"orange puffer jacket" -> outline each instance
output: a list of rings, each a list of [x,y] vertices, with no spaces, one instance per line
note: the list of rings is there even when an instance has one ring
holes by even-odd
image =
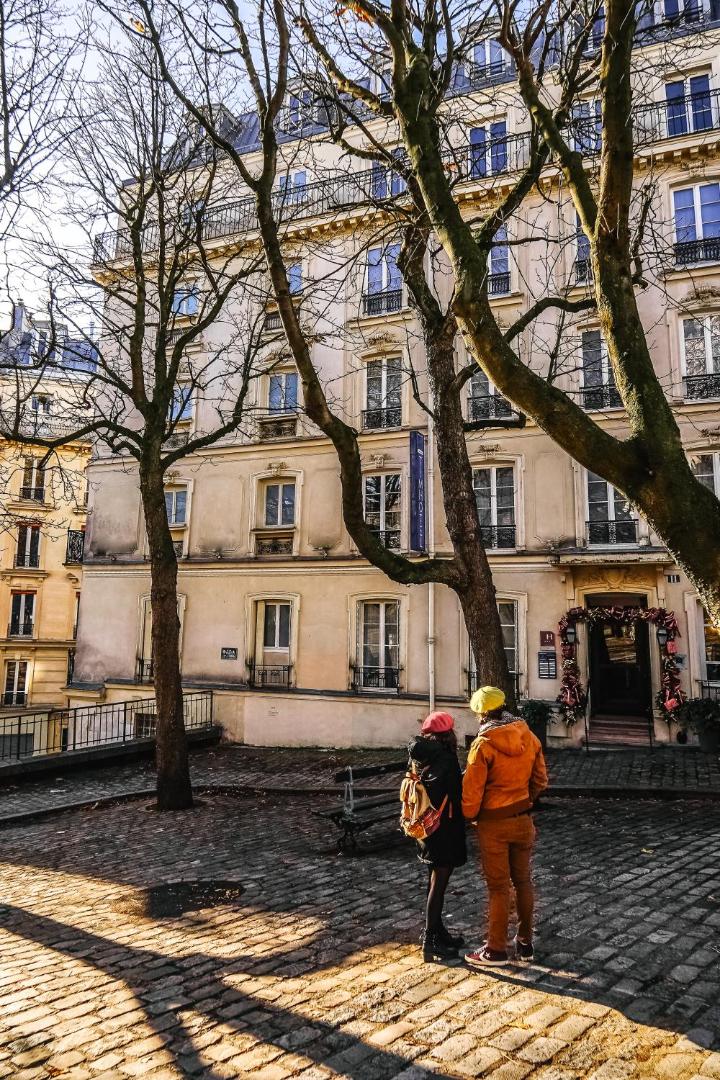
[[[470,749],[463,781],[462,808],[465,818],[472,820],[509,817],[531,808],[535,799],[548,785],[546,768],[540,741],[530,730],[524,721],[518,720],[489,730],[476,738]]]

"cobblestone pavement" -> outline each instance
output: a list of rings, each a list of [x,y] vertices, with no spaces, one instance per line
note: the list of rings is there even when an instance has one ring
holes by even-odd
[[[191,812],[159,816],[143,801],[76,812],[5,828],[0,837],[0,1076],[20,1080],[123,1080],[127,1077],[280,1080],[297,1076],[307,1080],[418,1080],[489,1076],[494,1080],[704,1080],[720,1077],[720,808],[714,803],[559,799],[538,816],[539,959],[530,969],[512,965],[477,974],[461,966],[422,965],[417,953],[424,874],[406,845],[348,860],[329,853],[325,823],[311,813],[323,796],[211,796]],[[236,903],[169,919],[122,914],[133,888],[184,879],[240,880],[245,891]],[[473,857],[451,882],[448,922],[477,944],[483,896]]]
[[[720,759],[689,748],[658,748],[651,751],[642,749],[595,751],[552,750],[547,753],[551,779],[557,791],[566,787],[579,792],[607,789],[630,792],[661,791],[720,795]],[[283,788],[304,789],[334,789],[333,774],[346,763],[361,764],[402,758],[402,751],[270,749],[225,745],[212,749],[194,750],[191,756],[193,780],[197,786],[214,785],[238,786],[254,790]],[[129,793],[150,791],[154,783],[154,769],[150,759],[85,769],[8,784],[0,783],[0,822],[14,817]],[[396,786],[396,777],[362,780],[362,786]]]

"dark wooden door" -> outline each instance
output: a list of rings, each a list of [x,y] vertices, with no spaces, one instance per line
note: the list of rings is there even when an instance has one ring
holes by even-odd
[[[646,715],[651,691],[648,623],[640,623],[622,627],[611,623],[596,623],[590,630],[590,657],[592,714],[636,716]]]

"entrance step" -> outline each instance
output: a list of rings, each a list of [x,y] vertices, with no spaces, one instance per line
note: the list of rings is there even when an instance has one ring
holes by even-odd
[[[591,718],[589,728],[590,742],[598,744],[636,746],[647,746],[650,741],[648,722],[645,718],[634,716],[612,716],[596,715]]]

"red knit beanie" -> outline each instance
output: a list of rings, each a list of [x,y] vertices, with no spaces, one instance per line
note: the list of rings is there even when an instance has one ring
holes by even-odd
[[[449,731],[454,728],[454,719],[448,712],[436,711],[427,716],[421,727],[421,732],[425,734],[430,733],[440,733]]]

